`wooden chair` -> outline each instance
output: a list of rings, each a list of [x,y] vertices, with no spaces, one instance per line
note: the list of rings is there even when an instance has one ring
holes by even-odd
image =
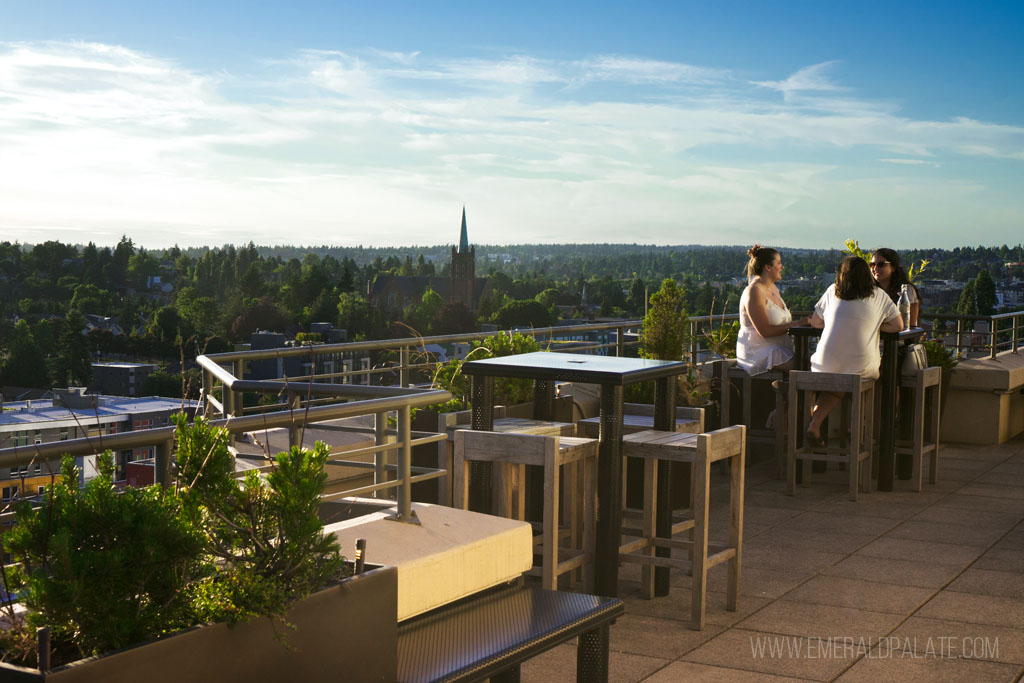
[[[744,483],[746,444],[745,426],[737,425],[712,432],[695,435],[648,430],[623,437],[623,456],[644,458],[644,482],[643,527],[639,538],[619,545],[620,561],[642,563],[642,594],[650,600],[654,595],[654,566],[667,566],[691,571],[692,579],[690,612],[692,629],[702,630],[705,622],[707,575],[709,569],[723,562],[728,562],[727,609],[734,612],[737,608],[741,574]],[[689,531],[691,540],[657,538],[655,531],[658,483],[657,466],[660,460],[692,464],[692,505],[689,516],[672,524],[672,535]],[[726,546],[709,546],[709,509],[711,464],[718,461],[730,461],[730,515],[729,540]],[[655,556],[658,547],[689,550],[690,559]]]
[[[901,377],[901,390],[913,392],[913,413],[912,436],[910,441],[897,440],[895,454],[909,454],[912,459],[912,483],[914,491],[922,491],[923,467],[924,454],[929,454],[929,483],[937,484],[941,390],[941,367],[929,367],[912,374]],[[929,413],[929,429],[925,431],[925,416]]]
[[[795,495],[797,461],[802,462],[802,483],[805,488],[811,484],[811,461],[838,462],[846,464],[849,472],[850,500],[857,501],[859,484],[864,493],[870,491],[873,436],[874,379],[865,379],[856,374],[792,371],[789,376],[790,387],[788,401],[789,422],[792,426],[789,431],[787,451],[787,487],[789,495]],[[841,418],[839,446],[829,445],[818,447],[807,444],[797,448],[797,434],[803,434],[810,419],[810,413],[816,392],[835,392],[843,394],[842,401],[832,414]],[[805,392],[804,413],[799,423],[797,419],[797,400],[800,392]]]
[[[598,442],[594,439],[466,430],[456,430],[455,435],[454,464],[454,506],[466,510],[469,496],[469,466],[472,461],[489,461],[496,470],[503,470],[494,476],[494,514],[525,521],[525,467],[529,465],[542,466],[544,471],[543,518],[539,535],[535,535],[534,544],[541,547],[542,563],[539,569],[544,589],[557,589],[559,575],[582,568],[584,590],[592,590],[596,515],[596,470]],[[559,547],[563,538],[569,545]]]
[[[747,426],[747,446],[756,443],[770,444],[774,449],[776,464],[776,478],[783,478],[786,465],[785,414],[785,402],[781,393],[773,390],[775,416],[774,424],[770,429],[753,424],[753,412],[752,399],[755,383],[769,383],[776,380],[782,380],[786,376],[780,371],[770,371],[751,376],[733,359],[715,361],[714,373],[719,381],[720,426],[725,427],[734,424],[743,424]],[[738,422],[732,421],[732,408],[734,393],[740,401],[740,418]]]

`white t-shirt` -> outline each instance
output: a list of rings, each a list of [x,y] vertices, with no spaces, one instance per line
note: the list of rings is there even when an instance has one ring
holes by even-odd
[[[824,330],[811,361],[811,371],[822,372],[859,374],[865,378],[877,378],[880,373],[879,333],[882,323],[899,317],[899,310],[882,289],[875,288],[870,296],[857,300],[843,300],[838,297],[833,283],[815,305],[815,313],[824,320]]]

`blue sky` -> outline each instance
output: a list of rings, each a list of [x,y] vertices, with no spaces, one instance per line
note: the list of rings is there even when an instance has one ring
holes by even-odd
[[[236,244],[375,245],[445,244],[455,240],[464,203],[473,243],[578,242],[745,244],[756,241],[787,247],[838,247],[849,236],[868,246],[908,247],[1018,244],[1024,234],[1024,20],[1022,3],[640,2],[483,3],[477,2],[52,2],[0,3],[0,239],[33,243],[48,240],[113,244],[124,234],[146,247]]]

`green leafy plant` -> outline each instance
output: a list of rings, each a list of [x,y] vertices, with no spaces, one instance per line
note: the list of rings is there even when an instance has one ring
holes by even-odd
[[[922,342],[926,349],[929,366],[937,366],[947,371],[958,365],[958,361],[953,351],[945,345],[941,340],[925,340]]]
[[[533,336],[516,332],[509,332],[490,336],[481,341],[474,341],[473,346],[464,359],[454,359],[438,364],[432,383],[432,387],[447,390],[453,395],[453,399],[437,407],[441,412],[451,412],[465,409],[469,407],[470,382],[468,377],[462,373],[462,364],[467,361],[527,353],[541,350],[541,345]],[[495,382],[495,401],[500,404],[510,405],[532,400],[532,380],[497,378]]]
[[[203,558],[203,529],[181,512],[181,498],[159,487],[129,488],[120,493],[113,484],[113,455],[108,451],[97,458],[99,474],[80,490],[78,472],[71,457],[63,458],[60,478],[56,480],[43,504],[37,510],[26,500],[16,504],[16,525],[6,533],[4,546],[18,564],[11,568],[10,582],[19,591],[29,627],[49,626],[55,655],[72,658],[124,647],[195,623],[185,587],[212,568]]]
[[[196,624],[224,620],[230,623],[265,615],[284,623],[287,606],[342,575],[343,560],[334,537],[324,535],[317,509],[326,478],[324,467],[330,449],[319,441],[311,451],[296,447],[275,457],[273,468],[265,478],[251,470],[240,483],[234,476],[234,460],[227,448],[228,433],[200,418],[190,425],[183,414],[175,417],[177,482],[173,489],[155,485],[118,491],[113,482],[113,456],[108,452],[98,458],[99,475],[79,489],[79,472],[68,455],[63,459],[61,475],[38,508],[24,500],[16,505],[17,525],[3,535],[4,548],[16,563],[4,570],[5,590],[18,592],[29,612],[23,621],[7,617],[13,626],[0,640],[10,658],[31,666],[36,652],[26,646],[31,627],[50,626],[54,664],[124,647]]]
[[[710,352],[721,358],[734,358],[736,354],[736,347],[740,325],[738,321],[725,321],[725,311],[728,303],[728,299],[722,310],[721,319],[717,327],[713,326],[714,310],[714,301],[712,301],[711,310],[709,314],[712,324],[702,332],[706,347]]]

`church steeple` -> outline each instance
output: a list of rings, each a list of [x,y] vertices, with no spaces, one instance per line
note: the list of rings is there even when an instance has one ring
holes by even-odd
[[[458,253],[469,253],[469,248],[468,235],[466,217],[465,206],[463,207],[462,218],[460,240],[459,242]]]

